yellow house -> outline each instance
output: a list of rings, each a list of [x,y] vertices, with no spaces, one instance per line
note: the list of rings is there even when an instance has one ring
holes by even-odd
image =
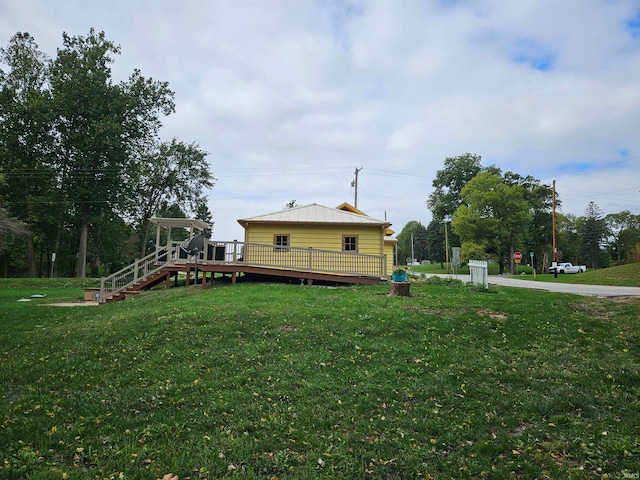
[[[386,255],[387,271],[388,273],[393,271],[395,260],[395,247],[397,243],[397,239],[391,236],[396,232],[388,227],[384,231],[384,254]],[[348,203],[345,202],[337,207],[337,209],[361,215],[367,215]]]
[[[396,241],[389,236],[390,222],[371,218],[345,202],[337,208],[331,208],[313,203],[309,205],[299,206],[268,214],[237,220],[245,231],[244,239],[249,249],[249,244],[272,245],[271,252],[276,251],[279,256],[291,256],[300,249],[313,249],[354,254],[378,256],[386,255],[385,263],[386,271],[380,273],[390,275],[393,265],[393,246]],[[314,263],[313,268],[328,271],[344,271],[344,255],[332,257],[326,256],[321,265]],[[245,257],[257,262],[256,253],[246,252]],[[330,264],[333,262],[341,262],[340,266]]]

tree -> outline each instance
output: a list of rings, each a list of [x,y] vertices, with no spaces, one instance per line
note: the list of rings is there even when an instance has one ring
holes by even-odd
[[[447,157],[444,162],[444,168],[437,171],[434,179],[432,185],[435,189],[429,197],[427,204],[433,215],[433,220],[440,221],[451,218],[456,210],[462,203],[462,190],[468,182],[483,170],[481,163],[481,156],[468,153],[454,157]]]
[[[413,220],[407,223],[397,237],[397,251],[398,261],[403,264],[406,258],[412,258],[412,252],[416,259],[422,260],[427,258],[427,229],[418,221]]]
[[[446,261],[445,240],[444,223],[436,220],[432,220],[427,227],[426,246],[429,260],[436,263],[440,263],[442,268],[444,268],[444,262]]]
[[[612,257],[616,259],[616,262],[619,266],[629,259],[629,254],[633,248],[640,239],[640,215],[633,215],[630,211],[626,210],[615,214],[609,214],[604,217],[608,235],[606,240],[608,249]]]
[[[102,217],[104,212],[123,212],[131,202],[130,191],[130,155],[134,147],[156,135],[161,124],[160,114],[168,115],[174,110],[173,95],[167,84],[144,78],[135,70],[128,82],[117,85],[112,83],[110,65],[121,49],[106,38],[104,32],[96,33],[92,28],[86,37],[73,37],[63,34],[63,45],[51,67],[51,84],[60,152],[56,166],[61,175],[59,179],[62,193],[77,221],[80,233],[79,238],[77,276],[85,276],[90,217]]]
[[[137,247],[134,228],[125,222],[120,216],[109,215],[106,210],[100,210],[101,217],[92,217],[90,221],[92,228],[89,232],[87,253],[91,276],[95,278],[104,274],[108,271],[117,271],[129,264],[136,258]]]
[[[552,247],[552,228],[553,190],[551,185],[541,184],[539,180],[531,176],[522,177],[518,174],[511,172],[506,172],[504,176],[506,184],[515,185],[522,188],[523,198],[529,205],[531,216],[531,221],[527,232],[524,239],[524,245],[529,248],[526,250],[535,252],[534,261],[545,258],[545,253],[551,251]],[[556,197],[556,207],[562,204]]]
[[[29,230],[21,223],[15,219],[10,218],[5,210],[0,207],[0,256],[3,260],[3,276],[7,276],[9,265],[9,261],[7,253],[8,249],[6,248],[7,240],[15,236],[23,236],[29,234]]]
[[[36,248],[38,243],[43,244],[46,238],[51,237],[51,227],[56,224],[52,204],[54,200],[54,174],[50,166],[54,140],[51,130],[50,97],[48,90],[48,60],[45,54],[40,52],[34,39],[27,33],[16,33],[10,40],[6,49],[0,47],[0,63],[8,66],[7,72],[0,70],[0,166],[5,173],[6,180],[0,187],[0,195],[6,199],[7,214],[15,218],[28,227],[28,232],[21,242],[25,249],[12,249],[13,256],[24,254],[30,277],[37,275]]]
[[[202,211],[202,189],[213,187],[214,179],[211,174],[206,159],[207,153],[203,151],[195,144],[186,144],[174,139],[170,142],[153,142],[143,153],[138,160],[138,166],[135,170],[141,173],[136,180],[135,194],[134,198],[145,198],[144,202],[133,203],[131,209],[132,214],[140,228],[141,233],[142,257],[146,254],[148,239],[150,229],[149,221],[160,209],[173,204],[179,205],[181,210],[195,212],[199,207]]]
[[[580,235],[578,231],[579,218],[572,214],[557,214],[556,226],[557,234],[558,261],[570,261],[576,264],[581,264]]]
[[[607,261],[606,255],[602,248],[607,232],[607,226],[601,209],[592,200],[587,206],[584,219],[579,230],[582,239],[581,246],[583,256],[589,265],[594,269],[606,265]]]
[[[467,241],[462,243],[461,250],[460,254],[462,262],[467,263],[471,260],[484,260],[487,256],[487,247],[486,243],[480,244],[473,242]]]
[[[477,175],[462,189],[461,196],[463,203],[456,211],[453,216],[452,227],[463,242],[472,242],[480,245],[485,244],[489,252],[493,253],[497,256],[501,273],[503,273],[505,260],[509,260],[511,273],[513,273],[513,254],[516,246],[520,246],[528,230],[531,219],[530,206],[524,198],[523,188],[518,185],[508,183],[502,176],[500,170],[496,168],[491,168]]]

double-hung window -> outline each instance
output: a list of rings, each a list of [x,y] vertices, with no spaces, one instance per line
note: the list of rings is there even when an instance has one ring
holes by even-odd
[[[290,240],[289,235],[274,235],[274,251],[289,251],[290,244]]]
[[[346,252],[356,253],[358,250],[358,237],[356,236],[343,236],[343,251]]]

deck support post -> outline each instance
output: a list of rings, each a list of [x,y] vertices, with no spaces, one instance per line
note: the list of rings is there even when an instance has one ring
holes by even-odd
[[[232,285],[236,285],[237,276],[237,272],[233,271],[231,275]]]

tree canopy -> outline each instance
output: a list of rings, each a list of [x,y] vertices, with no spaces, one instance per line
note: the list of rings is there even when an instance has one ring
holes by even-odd
[[[483,170],[481,163],[481,156],[473,154],[466,153],[455,157],[447,157],[444,161],[444,168],[436,172],[436,175],[432,183],[434,190],[428,199],[427,204],[433,215],[434,220],[439,221],[445,220],[450,220],[457,209],[462,203],[462,190],[468,182]]]
[[[503,172],[495,166],[482,167],[480,155],[468,154],[445,158],[443,169],[437,171],[433,184],[434,190],[426,201],[434,217],[427,228],[428,257],[433,261],[444,262],[445,254],[443,225],[451,218],[453,230],[449,235],[449,247],[461,245],[463,262],[473,258],[489,258],[499,262],[501,272],[508,265],[513,272],[513,254],[515,249],[534,253],[534,263],[544,268],[548,266],[553,255],[552,249],[554,194],[556,210],[561,206],[559,195],[548,185],[531,176],[523,176],[514,172]],[[605,215],[594,202],[590,202],[581,217],[556,211],[556,224],[558,261],[585,262],[594,268],[640,260],[640,216],[626,211]]]
[[[403,228],[397,237],[397,256],[399,262],[404,263],[407,258],[414,258],[419,261],[424,260],[428,258],[427,241],[427,230],[419,221],[409,221]]]
[[[498,169],[492,168],[477,175],[464,186],[461,193],[463,203],[454,213],[452,224],[453,229],[459,236],[463,243],[468,242],[485,245],[488,251],[498,256],[501,273],[504,268],[503,259],[512,257],[515,247],[521,244],[528,230],[532,217],[529,203],[525,200],[524,188],[514,183],[507,182]]]
[[[62,35],[62,47],[58,49],[56,58],[50,60],[39,51],[34,39],[27,33],[17,33],[10,39],[7,49],[0,49],[0,64],[7,65],[7,71],[0,70],[0,169],[7,179],[0,187],[0,206],[5,205],[8,217],[13,217],[28,229],[26,245],[21,249],[3,248],[5,265],[20,268],[22,262],[26,263],[32,276],[44,270],[42,263],[36,269],[36,259],[46,252],[59,252],[58,259],[75,265],[76,276],[85,276],[88,260],[94,272],[102,266],[119,264],[132,253],[123,255],[123,245],[130,245],[131,236],[137,236],[143,245],[147,229],[146,221],[159,209],[177,205],[181,211],[205,212],[204,190],[213,187],[213,179],[203,151],[195,143],[185,143],[177,139],[165,142],[158,138],[163,118],[175,111],[174,95],[167,83],[144,77],[139,70],[134,70],[126,81],[116,82],[112,79],[111,66],[121,51],[104,33],[92,29],[84,36]]]

